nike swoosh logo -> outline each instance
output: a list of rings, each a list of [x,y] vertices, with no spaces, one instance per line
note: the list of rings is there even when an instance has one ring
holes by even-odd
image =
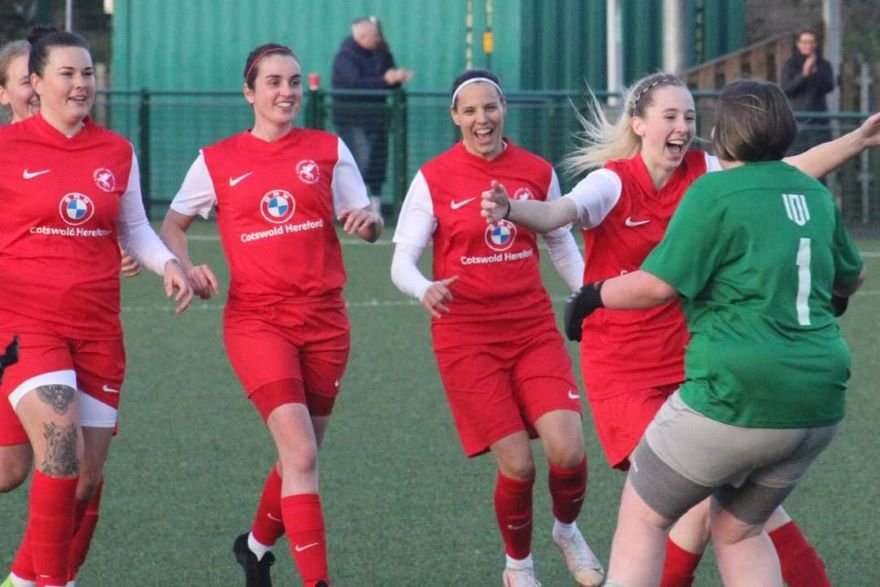
[[[507,527],[512,530],[519,530],[523,529],[527,527],[531,524],[531,521],[526,521],[526,522],[519,524],[507,524]]]
[[[267,513],[267,517],[271,520],[277,522],[282,522],[284,521],[280,518],[276,517],[270,513]]]
[[[477,198],[472,197],[465,200],[458,202],[454,201],[454,200],[450,202],[450,206],[452,210],[456,210],[466,205]]]
[[[635,227],[639,226],[644,225],[651,222],[651,219],[645,220],[635,221],[630,218],[632,217],[627,217],[624,224],[628,227]]]
[[[579,394],[575,392],[569,390],[568,395],[569,398],[574,400],[579,399]]]
[[[22,175],[23,179],[27,180],[49,173],[52,170],[48,169],[31,172],[25,169]]]
[[[309,544],[303,545],[295,545],[295,551],[297,552],[301,552],[313,547],[317,546],[320,542],[314,542]]]
[[[120,389],[116,388],[114,388],[106,384],[102,385],[102,390],[107,393],[112,393],[116,394],[120,393]]]
[[[249,172],[235,178],[229,177],[229,186],[234,187],[242,181],[251,175],[254,172]]]

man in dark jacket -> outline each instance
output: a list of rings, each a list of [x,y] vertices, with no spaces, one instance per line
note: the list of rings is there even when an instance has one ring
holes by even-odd
[[[805,30],[799,33],[794,54],[784,63],[782,71],[782,88],[796,113],[809,112],[824,112],[828,110],[826,95],[834,89],[833,71],[830,63],[821,57],[815,32]],[[815,145],[830,139],[828,120],[824,118],[803,118],[798,115],[799,125],[798,136],[789,150],[789,154],[796,154],[806,150]]]
[[[380,208],[382,185],[385,181],[388,153],[388,114],[385,104],[387,96],[376,91],[387,90],[401,85],[413,77],[412,71],[395,67],[394,59],[383,37],[379,21],[374,17],[357,18],[352,24],[352,35],[344,40],[334,59],[331,84],[334,90],[370,90],[362,94],[348,93],[334,96],[333,121],[338,134],[350,149],[369,189],[374,208]]]

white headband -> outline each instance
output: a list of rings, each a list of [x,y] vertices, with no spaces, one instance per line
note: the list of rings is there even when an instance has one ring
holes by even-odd
[[[493,86],[498,92],[503,99],[504,94],[499,85],[491,79],[484,77],[475,77],[464,81],[457,87],[453,93],[451,103],[451,107],[454,108],[458,94],[464,87],[470,84],[480,82],[487,83]]]

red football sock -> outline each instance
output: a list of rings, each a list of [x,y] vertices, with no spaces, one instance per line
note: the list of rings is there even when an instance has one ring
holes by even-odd
[[[19,548],[11,566],[11,572],[22,579],[30,581],[35,581],[35,575],[33,569],[33,561],[31,553],[30,540],[30,536],[27,528],[26,528]]]
[[[73,538],[71,544],[68,579],[73,580],[86,559],[92,538],[98,522],[101,498],[104,482],[103,476],[99,482],[89,502],[76,501],[76,513]]]
[[[532,489],[534,482],[534,478],[527,480],[518,480],[505,477],[499,470],[497,479],[494,497],[496,516],[505,547],[506,554],[512,558],[520,560],[526,558],[531,553],[532,523]]]
[[[282,479],[274,465],[266,480],[251,530],[254,537],[257,541],[266,546],[272,546],[284,533],[284,524],[282,515],[281,496]]]
[[[585,456],[581,463],[574,468],[570,469],[561,468],[551,464],[549,468],[549,475],[548,482],[553,504],[553,513],[556,519],[565,524],[570,524],[576,520],[581,510],[584,501],[587,483],[587,461]]]
[[[660,587],[690,587],[693,583],[695,579],[695,572],[702,557],[702,553],[692,553],[680,547],[673,541],[667,537],[666,542],[666,553]]]
[[[791,521],[778,528],[769,534],[777,553],[785,583],[791,587],[832,587],[824,563],[815,550],[807,541],[802,532],[795,522]]]
[[[282,515],[290,549],[305,587],[312,587],[322,580],[329,584],[329,576],[323,514],[319,494],[298,494],[281,497]]]
[[[36,579],[38,587],[51,586],[64,586],[67,582],[68,559],[73,532],[74,516],[78,478],[63,478],[51,477],[35,469],[32,482],[29,505],[29,516],[25,540],[29,547],[33,573]],[[15,575],[26,577],[14,569]]]

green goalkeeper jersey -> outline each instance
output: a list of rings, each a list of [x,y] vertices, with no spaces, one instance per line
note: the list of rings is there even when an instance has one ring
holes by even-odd
[[[853,285],[862,269],[862,260],[828,191],[822,184],[782,161],[754,163],[702,176],[690,187],[670,223],[664,238],[641,267],[675,288],[681,296],[691,336],[685,359],[686,380],[680,394],[687,405],[712,419],[738,426],[777,428],[828,426],[844,416],[846,387],[850,372],[850,355],[831,310],[832,290]]]

